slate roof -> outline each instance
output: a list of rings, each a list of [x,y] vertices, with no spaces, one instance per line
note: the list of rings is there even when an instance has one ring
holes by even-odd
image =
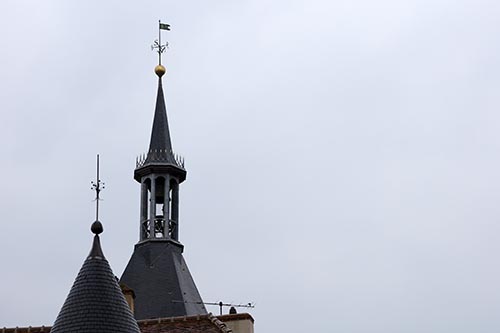
[[[183,247],[179,242],[168,239],[149,239],[136,245],[132,256],[119,282],[134,291],[134,316],[138,320],[167,317],[207,314],[206,310],[195,284],[182,255]],[[139,161],[134,172],[134,178],[140,183],[145,175],[154,177],[160,174],[169,174],[180,183],[184,181],[186,177],[183,160],[181,161],[173,154],[162,85],[161,75],[157,73],[159,77],[158,90],[149,151],[145,159]]]
[[[158,88],[155,111],[152,128],[148,157],[146,162],[161,161],[164,163],[169,163],[177,165],[172,149],[172,145],[170,135],[163,90],[161,77],[159,79],[158,84]]]
[[[98,234],[95,234],[92,248],[88,257],[85,261],[55,322],[51,330],[52,333],[109,333],[113,332],[120,333],[140,333],[138,326],[129,308],[108,262],[103,255]]]
[[[170,240],[158,241],[144,241],[136,245],[132,256],[120,280],[124,284],[133,290],[135,294],[134,305],[134,315],[137,320],[181,316],[203,315],[207,313],[201,297],[182,255],[183,246],[177,242]]]

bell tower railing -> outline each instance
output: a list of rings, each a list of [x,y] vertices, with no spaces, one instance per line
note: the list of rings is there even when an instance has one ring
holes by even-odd
[[[163,216],[159,215],[154,219],[154,234],[152,238],[150,233],[151,227],[150,219],[143,220],[141,223],[141,240],[154,239],[164,239],[166,238],[175,239],[173,236],[177,227],[177,221],[173,220],[174,219],[169,219],[168,225],[167,236],[165,234],[165,220]]]

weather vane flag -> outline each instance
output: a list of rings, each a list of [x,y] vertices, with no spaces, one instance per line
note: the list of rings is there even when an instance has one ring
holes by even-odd
[[[159,65],[161,65],[161,57],[162,53],[164,53],[168,47],[168,41],[164,44],[161,43],[161,30],[165,30],[170,31],[170,24],[162,23],[160,19],[159,22],[159,31],[158,29],[159,39],[155,40],[153,45],[151,46],[152,50],[156,49],[159,57]]]
[[[163,23],[162,24],[160,20],[159,23],[159,29],[164,30],[169,30],[170,32],[170,24]]]

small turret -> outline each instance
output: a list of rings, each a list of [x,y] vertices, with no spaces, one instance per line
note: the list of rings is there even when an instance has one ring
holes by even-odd
[[[161,239],[179,240],[179,185],[187,178],[183,160],[174,155],[172,147],[162,84],[162,77],[166,71],[164,66],[157,65],[154,72],[158,75],[158,89],[149,149],[144,158],[139,160],[134,173],[134,177],[141,185],[141,196],[140,233],[139,237],[140,241],[156,240]]]
[[[91,250],[80,271],[60,312],[51,330],[52,333],[68,333],[109,332],[140,333],[136,320],[135,320],[108,262],[104,256],[101,246],[99,236],[103,231],[102,223],[97,221],[92,224],[91,230],[95,234]]]

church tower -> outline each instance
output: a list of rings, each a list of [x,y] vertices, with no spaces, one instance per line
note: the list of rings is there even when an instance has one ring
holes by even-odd
[[[137,320],[145,319],[195,315],[207,313],[202,300],[182,255],[184,247],[179,240],[180,221],[179,216],[179,187],[186,178],[186,172],[183,159],[173,153],[163,92],[162,79],[167,70],[160,64],[155,69],[158,79],[158,89],[150,142],[148,153],[137,160],[133,178],[140,183],[139,241],[135,246],[132,256],[120,280],[121,285],[132,290],[135,296],[134,305],[134,315]]]

